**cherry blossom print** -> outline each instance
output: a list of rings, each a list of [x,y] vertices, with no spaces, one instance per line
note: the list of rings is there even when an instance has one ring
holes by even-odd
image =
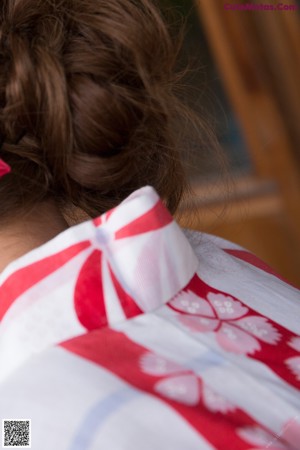
[[[289,446],[286,445],[279,441],[280,437],[272,434],[268,432],[257,426],[252,426],[250,427],[245,427],[237,429],[237,434],[246,442],[252,445],[255,445],[255,449],[281,450],[291,450]]]
[[[139,362],[141,370],[149,375],[160,377],[165,377],[155,383],[154,390],[161,395],[165,397],[189,406],[196,406],[201,399],[208,410],[212,412],[220,412],[224,414],[236,408],[228,401],[209,387],[199,378],[192,372],[176,363],[168,360],[162,356],[152,353],[146,353],[141,357]]]
[[[219,327],[220,321],[217,319],[212,319],[204,317],[200,317],[183,315],[179,319],[182,324],[186,326],[191,330],[189,331],[198,332],[205,332],[214,331]]]
[[[155,376],[161,376],[179,373],[183,371],[182,366],[163,357],[159,355],[152,353],[145,353],[140,359],[140,366],[143,372]]]
[[[290,340],[289,345],[291,347],[295,350],[299,352],[300,352],[300,337],[296,336],[298,337],[294,337]]]
[[[257,337],[260,340],[270,344],[276,344],[279,340],[281,336],[279,332],[271,325],[265,317],[256,316],[252,315],[254,316],[249,316],[242,318],[238,320],[238,325],[246,331]]]
[[[164,396],[171,399],[190,406],[194,406],[197,405],[200,399],[200,388],[199,383],[197,377],[191,374],[184,374],[177,376],[166,378],[156,383],[155,387],[155,391]]]
[[[169,304],[171,308],[181,313],[178,320],[192,332],[214,332],[218,343],[224,350],[239,354],[252,354],[261,349],[260,341],[275,345],[281,337],[280,333],[276,329],[266,318],[256,315],[246,316],[250,310],[240,302],[230,296],[219,293],[208,292],[207,299],[203,298],[190,291],[183,291],[174,298]]]
[[[245,315],[249,311],[247,307],[243,306],[239,301],[235,300],[231,297],[223,294],[208,293],[207,299],[213,308],[215,312],[219,319],[224,320],[236,319],[241,317]]]
[[[299,382],[300,380],[300,355],[298,356],[291,357],[285,360],[285,363],[296,378]],[[300,337],[296,336],[298,337],[293,337],[288,344],[290,347],[299,352],[300,352]]]
[[[234,405],[231,403],[225,398],[220,395],[214,391],[209,387],[203,383],[202,387],[203,401],[207,408],[212,412],[220,412],[224,414],[225,414],[230,411],[234,411],[235,409]]]
[[[261,349],[260,343],[257,339],[241,330],[239,327],[231,325],[230,323],[223,323],[219,329],[216,334],[216,339],[220,346],[227,351],[239,354],[252,354]]]
[[[300,380],[300,356],[297,356],[293,357],[286,359],[285,363],[296,378],[299,382]]]
[[[203,298],[197,295],[191,291],[183,291],[177,295],[170,303],[174,307],[178,310],[185,313],[190,314],[194,314],[206,316],[214,319],[214,313],[211,307],[207,301]]]

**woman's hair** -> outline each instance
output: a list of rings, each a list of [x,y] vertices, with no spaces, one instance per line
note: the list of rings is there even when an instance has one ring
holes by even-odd
[[[177,48],[159,11],[150,0],[2,0],[0,8],[0,157],[12,167],[11,173],[2,179],[0,185],[0,215],[5,218],[52,196],[64,206],[77,206],[93,217],[116,205],[134,190],[146,184],[152,184],[173,212],[178,205],[185,185],[185,175],[180,159],[180,148],[186,140],[179,129],[184,118],[183,110],[174,92],[174,70],[177,53]]]

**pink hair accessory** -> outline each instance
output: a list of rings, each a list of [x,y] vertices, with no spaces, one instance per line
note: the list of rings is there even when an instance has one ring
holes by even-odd
[[[1,159],[0,160],[0,178],[7,174],[11,171],[11,167]]]

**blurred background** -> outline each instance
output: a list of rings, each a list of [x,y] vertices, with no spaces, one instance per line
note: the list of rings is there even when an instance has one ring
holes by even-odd
[[[239,244],[253,252],[289,281],[300,287],[300,62],[300,35],[299,20],[300,10],[270,11],[248,11],[224,10],[224,0],[161,0],[162,5],[179,12],[186,19],[186,33],[182,55],[182,65],[189,63],[192,69],[186,80],[194,93],[189,100],[194,108],[205,114],[215,131],[221,146],[221,157],[214,157],[209,148],[204,148],[189,155],[188,166],[189,175],[195,194],[182,205],[181,225],[218,235]],[[272,0],[252,0],[251,3],[277,4]],[[283,0],[279,3],[295,6],[298,2],[294,0]],[[250,0],[229,0],[234,4],[250,3]],[[227,175],[222,168],[224,159],[227,163]]]

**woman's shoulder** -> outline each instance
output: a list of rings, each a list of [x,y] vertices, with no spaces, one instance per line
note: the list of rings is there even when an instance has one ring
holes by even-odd
[[[280,274],[266,262],[256,255],[250,250],[224,238],[212,234],[186,229],[182,229],[183,232],[193,248],[198,257],[203,251],[215,253],[221,251],[236,258],[237,259],[246,263],[249,265],[274,276],[293,287],[297,288]]]
[[[214,235],[184,229],[183,232],[193,248],[199,262],[197,276],[211,288],[237,299],[247,306],[265,316],[270,318],[284,327],[300,334],[300,324],[299,320],[300,308],[300,290],[288,282],[266,263],[250,251],[234,243]]]

